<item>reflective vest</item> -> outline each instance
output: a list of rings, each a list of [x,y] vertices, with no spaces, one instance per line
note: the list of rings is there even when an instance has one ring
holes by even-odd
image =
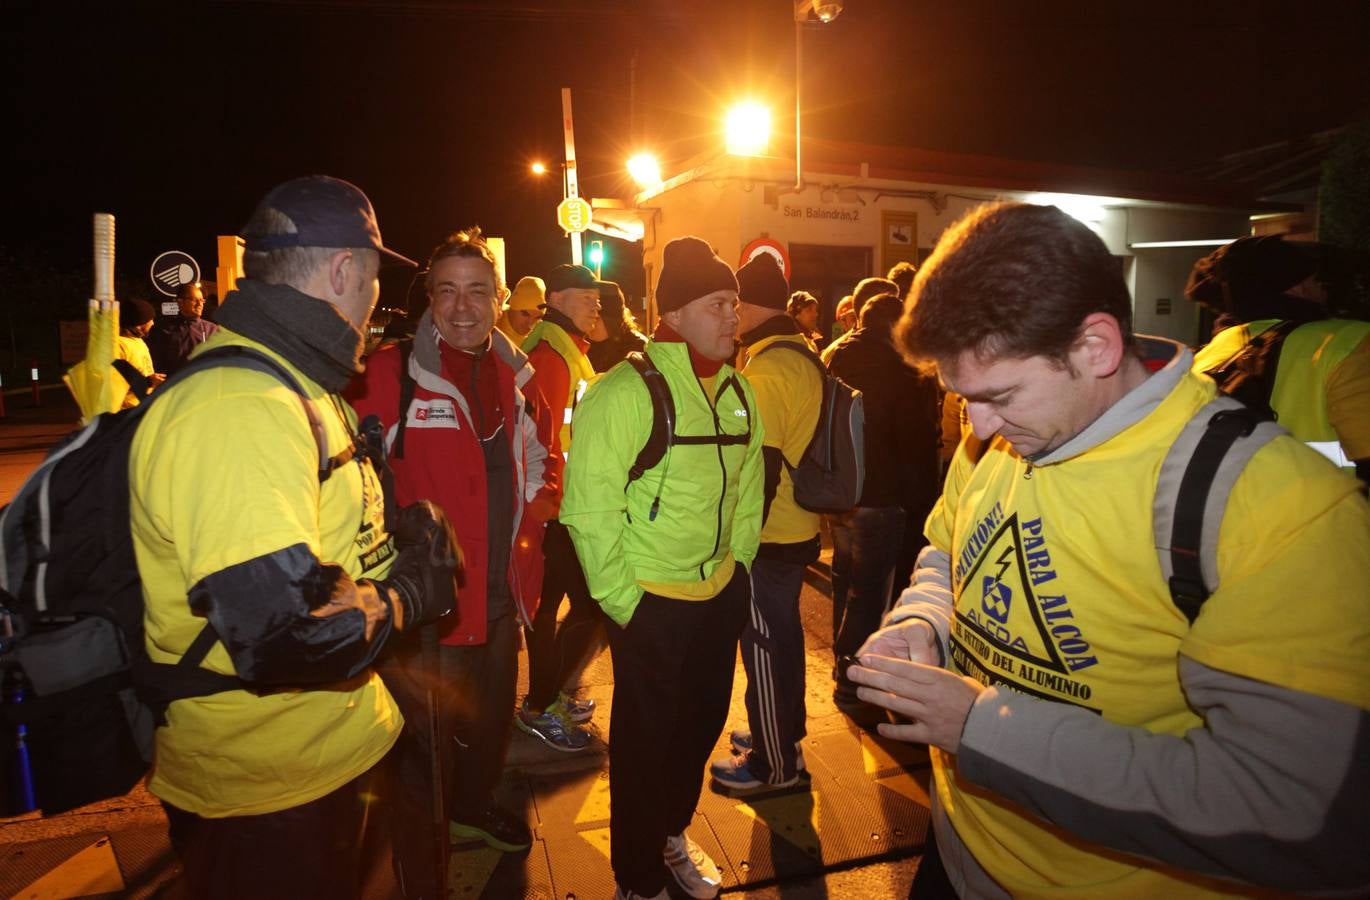
[[[1297,438],[1342,468],[1353,469],[1353,464],[1329,418],[1326,385],[1335,369],[1370,336],[1370,322],[1330,319],[1306,323],[1288,334],[1282,347],[1270,402],[1281,424]],[[1276,324],[1280,320],[1266,319],[1232,327],[1223,331],[1196,355],[1194,370],[1204,372],[1224,362],[1262,332]]]
[[[544,319],[537,322],[522,343],[522,350],[528,354],[541,342],[545,341],[565,361],[570,381],[570,387],[560,426],[560,447],[563,455],[569,450],[571,439],[571,425],[574,408],[596,374],[588,359],[562,327]]]

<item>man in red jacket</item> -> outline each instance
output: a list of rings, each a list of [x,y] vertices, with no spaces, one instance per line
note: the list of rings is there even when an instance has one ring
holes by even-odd
[[[558,489],[548,448],[552,440],[551,420],[539,395],[523,393],[532,372],[525,355],[493,327],[504,290],[495,256],[476,229],[453,234],[433,251],[428,264],[427,287],[430,306],[418,323],[412,345],[389,346],[373,356],[350,396],[359,417],[378,416],[383,430],[399,505],[427,496],[448,509],[466,563],[455,622],[445,622],[439,649],[441,729],[454,751],[443,761],[448,811],[453,836],[478,838],[497,850],[516,851],[529,847],[532,838],[524,819],[493,804],[493,790],[503,768],[515,700],[519,624],[528,625],[536,611],[541,580],[543,523],[557,501]],[[405,714],[406,728],[398,763],[402,792],[397,813],[422,833],[431,792],[427,771],[429,739],[424,712],[424,671],[419,648],[413,641],[397,645],[382,673]],[[406,897],[442,897],[446,892],[423,881],[431,878],[425,842],[419,836],[396,847],[395,864]]]

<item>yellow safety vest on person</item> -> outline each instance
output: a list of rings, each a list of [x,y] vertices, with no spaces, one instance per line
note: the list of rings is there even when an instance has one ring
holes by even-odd
[[[1355,460],[1370,457],[1370,322],[1329,319],[1302,324],[1284,337],[1270,402],[1282,427],[1342,468],[1353,469]],[[1194,371],[1207,372],[1226,361],[1280,320],[1267,319],[1225,329],[1195,355]]]
[[[560,430],[560,448],[564,455],[569,449],[571,441],[571,426],[574,409],[596,374],[588,359],[562,327],[544,319],[536,323],[523,342],[521,348],[525,353],[529,353],[540,343],[544,341],[565,361],[570,379],[570,388],[562,422],[558,423]]]
[[[147,412],[130,450],[131,530],[145,597],[146,650],[155,663],[176,663],[206,623],[186,602],[189,591],[209,575],[301,543],[319,559],[340,566],[351,578],[384,578],[394,560],[393,545],[384,528],[382,487],[368,460],[341,466],[320,484],[318,449],[299,396],[273,376],[255,370],[225,367],[208,370],[169,388]],[[207,818],[263,814],[299,806],[330,793],[375,766],[399,737],[403,719],[378,674],[370,670],[345,683],[259,693],[242,690],[174,701],[167,711],[168,726],[159,729],[150,791],[172,805]],[[198,350],[229,345],[249,346],[278,360],[303,385],[325,426],[327,447],[347,448],[358,426],[352,411],[275,352],[223,328]],[[217,642],[202,666],[232,676],[236,671],[224,646]]]

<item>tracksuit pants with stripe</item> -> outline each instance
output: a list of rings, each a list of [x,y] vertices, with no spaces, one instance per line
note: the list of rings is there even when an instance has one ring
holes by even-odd
[[[745,702],[753,744],[747,765],[758,780],[778,785],[797,777],[800,742],[806,734],[804,635],[798,606],[806,563],[757,556],[752,570],[753,592],[749,623],[742,636],[741,649],[747,680]]]
[[[610,724],[609,757],[611,864],[619,886],[650,898],[662,890],[668,877],[663,857],[666,838],[683,833],[693,817],[702,788],[704,768],[726,722],[730,704],[738,640],[747,620],[751,581],[745,567],[739,564],[731,580],[715,598],[700,601],[673,599],[646,592],[626,627],[608,627],[614,677],[614,692]]]

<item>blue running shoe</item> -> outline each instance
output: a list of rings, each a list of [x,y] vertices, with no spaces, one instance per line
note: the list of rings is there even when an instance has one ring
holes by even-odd
[[[735,791],[743,791],[761,788],[784,788],[796,784],[799,780],[798,774],[786,781],[771,783],[762,779],[751,767],[751,753],[732,755],[715,761],[710,764],[710,775],[719,786]]]
[[[525,732],[539,738],[551,748],[564,752],[580,752],[590,747],[590,736],[585,730],[574,725],[565,719],[555,703],[540,714],[531,713],[525,702],[519,707],[514,723]]]
[[[588,721],[592,718],[597,705],[595,700],[587,698],[582,699],[573,696],[565,692],[561,692],[556,703],[565,711],[566,717],[571,723],[580,724]]]

